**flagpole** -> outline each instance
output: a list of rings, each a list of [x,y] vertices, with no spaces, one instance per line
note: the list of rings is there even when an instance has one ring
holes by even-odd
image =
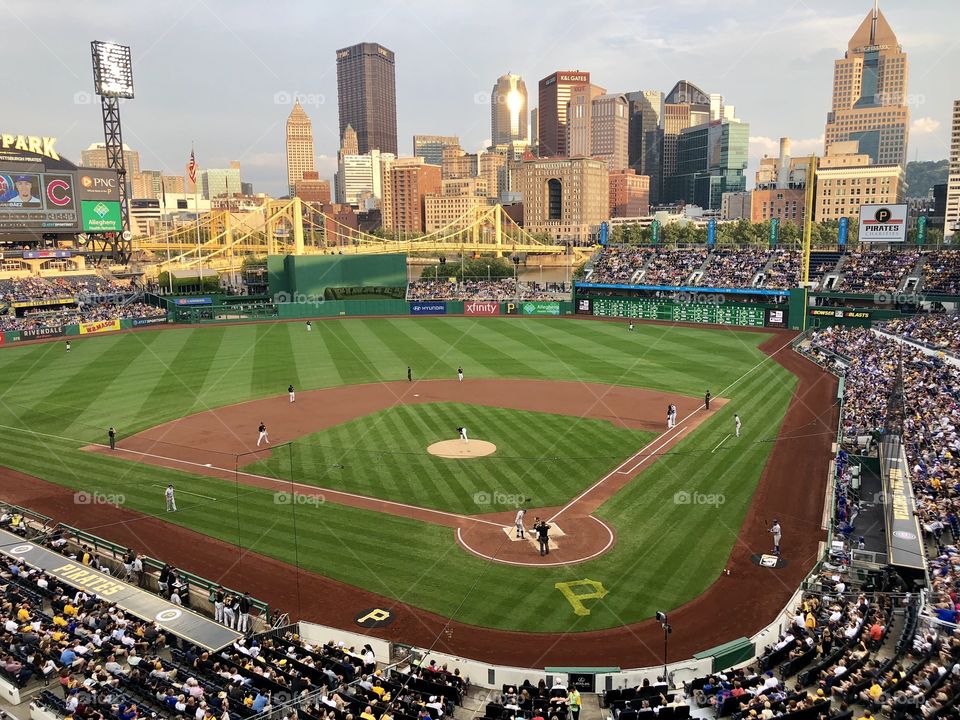
[[[202,292],[203,286],[203,282],[202,251],[200,237],[200,225],[198,193],[198,189],[196,179],[196,173],[194,169],[193,185],[194,183],[195,209],[195,214],[196,222],[195,226],[198,257],[199,284]],[[191,144],[191,158],[195,159],[193,141]]]

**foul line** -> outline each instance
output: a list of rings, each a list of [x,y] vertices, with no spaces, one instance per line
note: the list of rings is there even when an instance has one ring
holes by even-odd
[[[184,490],[175,490],[176,494],[186,494],[195,496],[203,498],[209,500],[217,500],[217,498]],[[165,486],[157,484],[151,484],[152,488],[153,487],[164,489]]]
[[[440,515],[470,522],[478,522],[500,527],[503,523],[497,523],[472,516],[467,516],[429,508],[421,507],[393,501],[336,490],[289,480],[275,478],[217,466],[158,455],[141,451],[125,449],[118,446],[115,451],[179,463],[186,465],[239,475],[266,481],[284,486],[301,488],[309,493],[354,498],[377,503],[410,509],[425,513]],[[90,445],[106,449],[107,445],[96,443]],[[347,505],[361,509],[369,509],[356,505]]]
[[[730,434],[727,434],[710,453],[712,454],[718,449],[722,446],[726,439],[730,438]]]

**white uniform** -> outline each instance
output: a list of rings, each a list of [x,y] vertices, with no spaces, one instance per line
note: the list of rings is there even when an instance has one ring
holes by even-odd
[[[468,442],[467,431],[466,427],[463,427],[459,428],[459,433],[460,437],[464,442]]]
[[[463,380],[463,373],[462,369],[458,369],[457,373],[458,381],[458,382],[462,382]]]
[[[306,328],[307,332],[311,332],[312,330],[312,323],[308,321],[306,324]]]
[[[265,442],[269,445],[269,441],[266,426],[263,424],[261,424],[258,429],[259,429],[259,434],[257,444],[258,448],[261,444],[261,442]]]
[[[172,486],[168,486],[165,491],[166,507],[166,512],[175,512],[177,508],[176,509],[174,490]]]
[[[774,549],[775,554],[779,555],[780,551],[781,533],[781,527],[779,522],[775,521],[769,531],[773,535]]]
[[[741,425],[741,421],[738,415],[736,415],[735,418],[735,431],[736,437],[740,437]]]
[[[515,520],[516,536],[522,539],[524,538],[524,524],[523,524],[525,513],[525,509],[519,509],[516,516]]]
[[[289,400],[290,404],[295,402],[295,393],[294,386],[290,385],[288,389]]]

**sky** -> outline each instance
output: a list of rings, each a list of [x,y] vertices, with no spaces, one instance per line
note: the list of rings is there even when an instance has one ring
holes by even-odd
[[[131,45],[136,96],[120,107],[124,142],[140,153],[141,167],[182,176],[193,143],[200,168],[222,168],[237,159],[256,192],[286,194],[285,121],[297,96],[312,119],[318,172],[332,180],[338,146],[335,50],[362,41],[379,42],[396,53],[399,154],[411,155],[413,134],[459,135],[467,152],[484,148],[490,137],[489,95],[497,77],[509,71],[523,76],[534,108],[538,80],[558,69],[589,71],[593,82],[614,93],[653,88],[668,92],[679,79],[687,79],[708,93],[720,93],[751,128],[749,186],[760,157],[777,152],[778,137],[791,136],[794,156],[822,150],[823,130],[831,95],[833,63],[872,6],[871,0],[509,0],[395,0],[340,2],[285,0],[172,0],[165,3],[45,0],[0,1],[5,31],[0,132],[58,137],[58,152],[77,163],[88,144],[104,141],[99,99],[94,96],[89,43],[94,39]],[[935,160],[948,157],[952,103],[960,97],[960,3],[955,0],[881,0],[880,6],[909,57],[910,159]]]

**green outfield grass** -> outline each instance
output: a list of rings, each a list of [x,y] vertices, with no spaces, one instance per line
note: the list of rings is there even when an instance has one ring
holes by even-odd
[[[656,609],[672,609],[700,593],[717,577],[729,553],[787,407],[796,379],[756,349],[767,335],[724,329],[699,329],[640,324],[629,334],[623,324],[582,320],[531,319],[401,318],[317,321],[309,336],[300,322],[151,331],[74,340],[69,356],[60,342],[0,349],[0,463],[76,489],[123,495],[125,506],[292,563],[296,555],[302,567],[448,616],[458,610],[457,620],[491,627],[543,631],[575,631],[617,626],[650,617]],[[632,385],[696,395],[708,388],[732,401],[601,508],[598,514],[616,528],[617,544],[597,560],[567,568],[531,569],[488,563],[459,549],[450,529],[335,505],[278,505],[267,491],[79,451],[87,441],[105,442],[107,426],[114,425],[123,436],[180,416],[257,397],[282,394],[290,382],[303,389],[404,378],[408,363],[419,378],[451,378],[459,364],[472,376],[508,376]],[[609,593],[602,602],[590,603],[591,615],[576,617],[553,583],[583,578],[602,581]],[[177,515],[163,515],[162,487],[170,482],[195,495],[180,494]],[[680,492],[724,495],[721,505],[684,504]],[[710,452],[731,430],[734,411],[743,418],[743,437]],[[73,524],[85,528],[81,505]],[[646,443],[640,436],[624,457]],[[290,535],[295,513],[297,536]],[[148,550],[162,557],[162,547]]]
[[[245,471],[426,507],[467,514],[498,512],[519,507],[517,499],[528,498],[533,507],[561,506],[655,437],[655,433],[618,428],[608,421],[454,403],[397,406],[307,436],[293,443],[292,454],[279,450],[268,459],[245,466]],[[467,462],[428,455],[424,449],[436,441],[453,439],[459,425],[465,425],[473,438],[495,443],[496,454]],[[490,503],[487,499],[499,498],[502,502]]]

